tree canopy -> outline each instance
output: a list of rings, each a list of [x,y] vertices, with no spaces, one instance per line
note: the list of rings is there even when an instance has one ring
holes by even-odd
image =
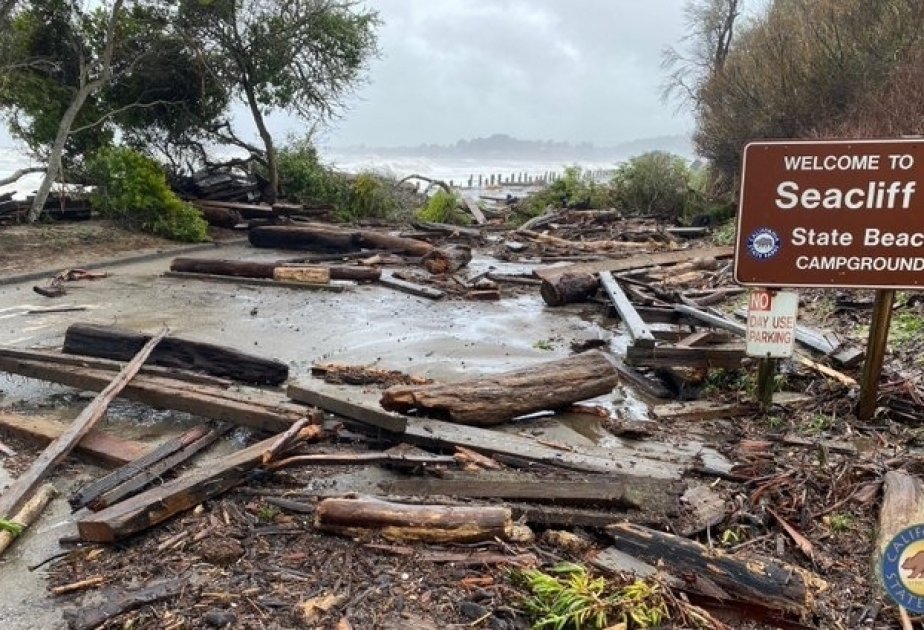
[[[743,147],[749,140],[761,138],[826,137],[886,137],[921,133],[924,126],[924,5],[918,0],[770,0],[762,10],[745,19],[739,16],[722,63],[694,77],[689,100],[698,124],[693,139],[698,152],[710,161],[725,190],[735,189]],[[687,41],[687,53],[706,50],[722,40],[714,38],[715,9],[729,11],[736,0],[696,0],[692,5],[692,41]]]

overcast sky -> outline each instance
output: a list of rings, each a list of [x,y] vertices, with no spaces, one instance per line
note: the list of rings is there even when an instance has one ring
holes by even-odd
[[[350,108],[328,128],[321,142],[330,146],[366,145],[375,147],[454,143],[458,140],[501,133],[528,140],[588,141],[604,146],[641,138],[690,133],[693,119],[660,102],[660,88],[665,74],[660,67],[662,49],[678,43],[684,34],[683,0],[367,0],[384,21],[379,32],[381,57],[371,62],[367,81],[350,100]],[[275,116],[270,125],[276,134],[300,133],[301,125],[286,117]],[[238,118],[244,135],[256,136],[246,115]],[[0,145],[10,145],[4,130],[0,132]]]
[[[504,133],[523,139],[588,140],[599,146],[648,137],[689,133],[693,125],[690,116],[676,114],[673,106],[662,104],[659,91],[665,74],[660,67],[662,49],[677,44],[684,34],[683,0],[368,0],[368,5],[378,10],[384,23],[379,31],[381,58],[371,63],[369,82],[358,91],[348,111],[328,131],[330,145],[394,146],[427,143],[448,144],[460,139]]]

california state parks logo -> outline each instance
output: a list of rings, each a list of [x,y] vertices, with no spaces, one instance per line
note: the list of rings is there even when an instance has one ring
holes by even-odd
[[[903,530],[893,537],[884,551],[880,563],[884,585],[889,595],[899,604],[911,612],[920,614],[924,612],[924,523]]]
[[[752,257],[762,260],[770,258],[776,255],[780,251],[781,241],[779,235],[774,230],[767,228],[760,228],[751,233],[747,240],[747,248]]]

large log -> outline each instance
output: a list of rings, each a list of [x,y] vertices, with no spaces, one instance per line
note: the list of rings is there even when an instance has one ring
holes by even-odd
[[[156,348],[150,360],[153,364],[173,368],[193,370],[250,384],[267,385],[279,385],[288,379],[288,366],[281,362],[260,357],[217,345],[174,338],[168,338]],[[70,326],[66,331],[63,352],[122,361],[130,359],[151,336],[145,334],[107,326],[77,323]]]
[[[249,230],[249,242],[253,247],[264,248],[326,252],[335,253],[357,251],[361,249],[358,232],[341,230],[331,228],[276,226],[261,226]]]
[[[366,248],[387,250],[396,253],[412,256],[424,256],[435,248],[433,245],[424,241],[396,236],[379,232],[367,231],[362,231],[359,235],[359,241],[360,245]]]
[[[594,274],[570,274],[570,273],[548,279],[543,279],[540,288],[540,293],[547,306],[560,306],[572,303],[586,302],[599,288],[599,279]]]
[[[513,523],[510,509],[496,506],[458,506],[401,504],[368,497],[352,499],[330,498],[320,502],[316,510],[315,526],[323,530],[353,536],[376,533],[391,541],[419,541],[433,543],[466,543],[492,541],[496,539],[524,542],[530,539],[531,533],[528,529]]]
[[[195,206],[201,213],[209,225],[232,229],[243,221],[242,215],[237,211],[231,208],[215,207],[210,205],[200,204],[195,204]]]
[[[130,361],[80,414],[71,424],[63,434],[56,439],[35,459],[30,467],[15,480],[0,497],[0,518],[9,518],[29,497],[41,481],[69,454],[105,413],[109,405],[133,378],[158,344],[167,334],[167,328],[148,340]]]
[[[722,600],[744,602],[802,616],[811,613],[817,595],[830,586],[818,576],[798,567],[774,559],[754,557],[740,558],[708,547],[692,540],[629,523],[618,523],[606,528],[607,533],[613,538],[617,549],[658,567],[666,573],[681,580],[689,590]]]
[[[413,385],[402,385],[391,387],[384,392],[380,404],[387,410],[406,412],[413,409],[430,412],[458,423],[482,426],[496,425],[522,415],[540,411],[561,409],[573,403],[609,393],[619,383],[619,375],[610,357],[601,351],[593,351],[560,360],[547,362],[524,369],[466,382],[417,386]]]
[[[436,275],[451,274],[468,265],[472,258],[471,247],[460,245],[454,245],[440,249],[434,249],[424,255],[421,262],[428,272]]]
[[[170,271],[181,273],[194,273],[248,278],[273,279],[276,268],[300,268],[300,264],[280,262],[265,262],[207,259],[202,259],[183,257],[178,257],[171,262]],[[353,266],[324,266],[329,272],[331,280],[349,280],[361,282],[370,282],[378,280],[382,272],[377,268]]]

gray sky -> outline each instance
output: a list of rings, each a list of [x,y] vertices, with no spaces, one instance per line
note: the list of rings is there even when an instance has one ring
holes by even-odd
[[[684,33],[683,0],[369,0],[368,5],[378,10],[384,23],[379,33],[382,56],[371,64],[368,83],[357,92],[350,109],[329,129],[328,142],[333,145],[393,146],[426,143],[448,144],[460,139],[504,133],[523,139],[586,140],[600,146],[641,138],[688,133],[693,129],[692,118],[659,101],[664,72],[660,68],[663,47],[677,44]]]

